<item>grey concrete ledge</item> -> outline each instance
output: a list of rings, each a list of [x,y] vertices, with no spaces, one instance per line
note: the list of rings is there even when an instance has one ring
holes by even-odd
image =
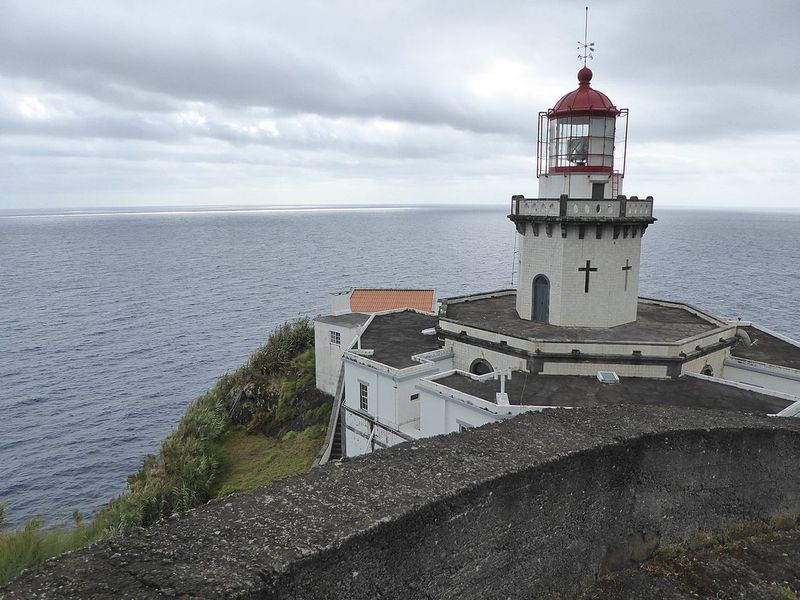
[[[800,515],[800,420],[686,409],[649,409],[626,406],[540,412],[459,434],[407,443],[364,458],[325,466],[250,493],[215,502],[152,527],[59,557],[23,574],[0,592],[2,598],[326,598],[547,598],[568,593],[603,572],[625,566],[661,545],[685,540],[700,531],[721,531],[740,521]]]

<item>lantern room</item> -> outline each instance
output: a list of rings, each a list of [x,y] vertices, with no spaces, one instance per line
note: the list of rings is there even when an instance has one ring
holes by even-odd
[[[591,87],[592,71],[584,66],[578,73],[579,85],[577,89],[563,96],[551,110],[539,113],[537,156],[537,177],[559,177],[566,180],[542,186],[544,189],[566,193],[572,197],[595,197],[602,187],[602,198],[613,198],[620,193],[620,181],[624,174],[628,109],[618,109],[605,94]],[[597,185],[586,185],[586,181],[568,181],[572,174],[588,175]],[[600,186],[604,181],[612,184]],[[582,190],[593,190],[587,194]]]

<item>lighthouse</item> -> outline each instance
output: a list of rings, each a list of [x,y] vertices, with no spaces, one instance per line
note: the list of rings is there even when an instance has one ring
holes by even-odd
[[[315,343],[319,381],[336,393],[340,427],[330,427],[323,460],[336,454],[355,456],[426,437],[459,432],[549,407],[583,407],[607,404],[628,404],[689,406],[800,417],[800,343],[747,322],[726,320],[679,301],[638,297],[642,238],[653,222],[653,198],[624,195],[628,110],[616,106],[608,96],[593,87],[593,72],[585,65],[593,47],[584,39],[577,88],[563,95],[550,109],[539,113],[536,160],[538,197],[512,196],[510,218],[517,230],[517,287],[443,298],[434,312],[430,302],[413,310],[407,291],[394,290],[399,309],[385,311],[386,305],[358,308],[364,312],[331,315],[317,319]]]
[[[578,73],[578,88],[564,95],[550,110],[539,113],[537,155],[538,199],[513,196],[510,217],[517,227],[519,252],[516,307],[519,318],[566,327],[611,327],[636,321],[637,313],[641,241],[647,227],[654,222],[652,197],[623,196],[628,109],[617,108],[607,95],[591,86],[593,72],[585,65]]]

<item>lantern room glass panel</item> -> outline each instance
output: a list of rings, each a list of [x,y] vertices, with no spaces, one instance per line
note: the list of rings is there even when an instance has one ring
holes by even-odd
[[[613,166],[615,119],[610,117],[570,116],[550,120],[548,131],[548,165],[550,169],[565,170],[579,170],[585,166],[610,170]]]

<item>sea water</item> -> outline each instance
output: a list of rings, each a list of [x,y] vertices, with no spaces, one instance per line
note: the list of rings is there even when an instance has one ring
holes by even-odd
[[[147,453],[156,452],[163,437],[175,426],[188,403],[208,389],[219,375],[242,364],[274,327],[288,319],[325,313],[329,308],[329,293],[352,286],[436,287],[441,297],[510,287],[516,234],[504,207],[444,209],[252,210],[111,211],[102,213],[0,214],[0,501],[9,503],[9,523],[16,524],[38,513],[53,521],[68,517],[76,508],[86,514],[126,488],[126,477],[137,469]],[[766,214],[660,210],[643,238],[641,295],[685,301],[719,315],[750,320],[800,339],[800,213]]]

